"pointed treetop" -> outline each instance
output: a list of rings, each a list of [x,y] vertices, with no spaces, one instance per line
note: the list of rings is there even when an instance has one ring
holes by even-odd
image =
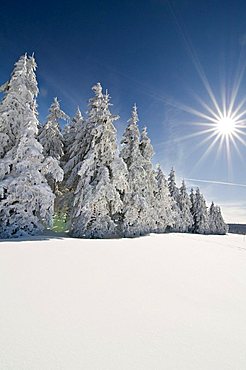
[[[214,211],[215,207],[215,205],[213,201],[212,202],[210,208],[210,213]]]
[[[142,138],[142,139],[147,138],[148,138],[148,136],[147,127],[145,126],[142,130],[141,134]]]
[[[182,181],[181,188],[182,189],[186,191],[186,186],[184,178]]]
[[[97,84],[92,87],[93,92],[94,90],[95,95],[99,97],[102,96],[102,87],[99,81]]]
[[[147,129],[145,126],[142,130],[141,134],[140,147],[141,152],[144,158],[148,160],[152,160],[151,159],[154,153],[153,146],[152,146],[150,138],[148,136]]]
[[[30,65],[31,65],[34,70],[36,70],[37,65],[34,57],[34,51],[31,56],[28,57],[28,61]]]
[[[163,180],[166,184],[166,179],[164,174],[161,168],[160,164],[158,164],[157,167],[156,174],[156,178],[158,182],[159,185]]]
[[[79,120],[83,118],[82,114],[78,105],[77,110],[75,116],[76,119]]]
[[[48,122],[49,120],[53,120],[62,119],[67,121],[69,120],[69,116],[61,110],[59,101],[57,97],[55,97],[49,109],[49,114],[47,118]]]
[[[139,120],[138,115],[136,102],[133,106],[131,116],[131,118],[127,121],[131,123],[129,124],[134,124],[136,125]]]
[[[200,194],[200,190],[198,186],[196,189],[196,194]]]
[[[54,97],[54,99],[53,104],[59,107],[60,107],[60,104],[57,97]]]
[[[107,88],[104,96],[105,104],[106,107],[113,105],[110,103],[109,103],[111,98],[109,94]]]

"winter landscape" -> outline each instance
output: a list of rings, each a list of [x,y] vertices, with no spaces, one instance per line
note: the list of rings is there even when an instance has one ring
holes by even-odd
[[[0,46],[7,51],[0,64],[0,177],[0,369],[22,370],[55,369],[116,370],[194,370],[244,370],[246,366],[245,348],[246,344],[246,265],[245,212],[246,105],[244,92],[246,59],[245,26],[242,16],[245,6],[238,0],[232,13],[232,1],[218,2],[224,8],[221,14],[213,1],[150,1],[119,4],[115,2],[69,3],[50,4],[49,11],[45,3],[23,13],[18,2],[10,18],[10,6],[7,2],[0,17]],[[42,18],[44,28],[40,32],[39,23]]]

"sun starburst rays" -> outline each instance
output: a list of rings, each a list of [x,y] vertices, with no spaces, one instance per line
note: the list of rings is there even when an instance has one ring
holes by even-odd
[[[203,160],[211,153],[212,149],[217,149],[217,153],[216,157],[218,158],[219,154],[224,150],[227,158],[228,168],[231,166],[231,162],[232,150],[234,150],[242,161],[239,144],[245,146],[246,146],[245,135],[246,137],[246,112],[245,105],[246,99],[244,99],[235,106],[237,98],[238,91],[242,76],[240,76],[239,81],[235,85],[229,101],[226,98],[226,92],[224,89],[221,98],[221,104],[215,100],[214,94],[209,94],[212,103],[211,106],[200,98],[196,96],[196,99],[200,104],[204,111],[200,111],[194,108],[186,109],[186,112],[192,114],[199,119],[192,122],[192,126],[200,128],[198,132],[191,134],[190,138],[197,136],[207,136],[195,146],[195,150],[206,144],[206,149],[204,153],[197,162],[196,166],[200,165]]]

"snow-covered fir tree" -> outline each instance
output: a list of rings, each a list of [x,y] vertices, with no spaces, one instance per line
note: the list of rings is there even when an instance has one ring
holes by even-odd
[[[36,138],[38,131],[38,122],[36,104],[36,98],[38,94],[38,88],[35,74],[36,64],[33,57],[29,57],[25,54],[17,63],[8,87],[5,91],[4,102],[8,101],[8,116],[11,120],[6,119],[4,125],[7,132],[11,133],[13,140],[9,141],[9,146],[5,147],[6,152],[0,160],[0,237],[3,238],[15,237],[40,232],[43,228],[51,225],[53,213],[54,195],[49,187],[45,178],[46,174],[51,172],[56,179],[61,181],[63,176],[62,170],[53,161],[51,157],[44,160],[42,153],[43,148]],[[18,66],[18,73],[17,78],[12,79],[16,71],[16,66]]]
[[[208,234],[209,232],[209,220],[206,202],[203,196],[200,192],[200,191],[199,187],[197,189],[194,196],[193,213],[193,232],[200,234]]]
[[[151,230],[148,223],[149,202],[148,192],[146,189],[148,181],[146,170],[146,160],[141,153],[140,144],[140,134],[138,126],[138,114],[136,105],[134,105],[132,111],[131,117],[128,122],[129,123],[123,135],[122,142],[121,140],[122,147],[120,155],[126,164],[128,171],[127,177],[129,189],[125,194],[124,199],[123,226],[123,232],[125,236],[133,237],[146,234]],[[151,151],[151,147],[147,149]]]
[[[89,122],[87,131],[87,124],[80,111],[78,107],[77,113],[74,118],[73,118],[69,127],[67,127],[66,133],[64,136],[65,140],[66,156],[66,161],[64,165],[64,185],[70,192],[75,191],[79,178],[78,172],[81,167],[85,154],[89,150],[92,137],[89,128]]]
[[[178,202],[179,202],[179,190],[176,184],[176,180],[175,173],[174,169],[172,168],[168,177],[168,186],[172,202],[172,213],[174,222],[173,223],[172,230],[175,231],[180,231],[181,225],[182,224],[181,217],[181,213]]]
[[[79,108],[80,107],[78,107],[75,115],[67,125],[65,125],[64,130],[63,136],[64,138],[64,151],[66,156],[69,157],[69,153],[71,152],[71,148],[73,145],[75,141],[77,133],[82,129],[80,128],[84,126],[84,119]]]
[[[226,223],[224,221],[223,217],[221,213],[221,210],[219,206],[214,205],[213,201],[212,203],[209,210],[209,232],[212,234],[218,234],[223,235],[227,233],[228,231],[228,227]]]
[[[157,223],[157,227],[156,231],[160,233],[162,233],[169,229],[173,226],[172,203],[171,197],[169,191],[167,181],[162,170],[160,166],[158,166],[157,169],[156,174],[157,186],[156,201]]]
[[[82,161],[84,157],[86,145],[85,140],[85,133],[86,123],[83,117],[79,108],[77,108],[76,114],[66,126],[65,126],[63,135],[64,139],[64,155],[61,162],[64,172],[64,182],[60,185],[61,193],[56,203],[58,212],[62,213],[66,220],[70,219],[71,210],[72,212],[73,195],[78,183],[79,177],[78,172],[81,167]]]
[[[141,132],[140,139],[140,151],[144,159],[143,166],[145,173],[145,194],[143,194],[146,200],[147,206],[148,206],[146,210],[145,219],[146,226],[149,232],[154,232],[157,228],[157,204],[156,197],[158,189],[155,171],[154,171],[152,162],[152,158],[154,154],[154,150],[147,132],[147,128],[145,126]]]
[[[127,186],[125,175],[126,175],[126,168],[123,161],[119,158],[117,153],[116,130],[113,123],[118,117],[113,115],[110,111],[109,94],[104,95],[100,83],[97,83],[93,88],[95,95],[89,102],[89,108],[87,125],[87,129],[90,133],[90,139],[87,145],[82,163],[78,173],[80,177],[74,196],[74,204],[71,222],[71,234],[76,237],[104,238],[119,235],[122,208],[123,206],[122,197]]]
[[[64,154],[63,149],[64,146],[63,141],[63,136],[60,127],[59,121],[62,120],[66,121],[70,118],[61,110],[59,102],[55,97],[49,109],[49,114],[46,122],[40,129],[38,139],[43,147],[43,154],[46,158],[49,157],[53,158],[56,162],[56,166],[60,166],[60,161]],[[57,183],[54,179],[51,174],[47,176],[47,180],[49,185],[52,189],[54,193],[59,194]]]
[[[181,186],[179,190],[178,205],[180,209],[181,220],[180,231],[183,232],[188,232],[192,227],[193,223],[193,219],[191,211],[191,202],[189,196],[187,192],[186,187],[184,180],[183,180]]]
[[[192,217],[192,224],[190,230],[192,233],[194,230],[194,215],[195,211],[194,213],[195,209],[194,207],[195,201],[195,195],[194,190],[195,189],[191,188],[190,195],[190,205],[191,205],[190,209]]]
[[[179,196],[179,190],[176,184],[176,179],[175,172],[174,168],[172,168],[168,177],[168,186],[171,197],[177,202],[178,202]]]
[[[59,162],[63,154],[63,146],[64,148],[63,140],[63,136],[60,129],[59,120],[67,120],[70,118],[61,110],[59,102],[57,98],[55,98],[51,105],[49,109],[49,114],[47,118],[47,121],[41,129],[38,139],[43,147],[43,154],[46,158],[49,156],[58,160]]]
[[[1,86],[1,91],[4,95],[3,99],[0,105],[0,158],[4,157],[4,156],[16,143],[19,135],[19,131],[20,127],[25,119],[24,115],[26,114],[25,99],[26,89],[22,89],[26,84],[28,69],[27,63],[28,59],[27,55],[25,54],[16,62],[10,80],[5,83]]]

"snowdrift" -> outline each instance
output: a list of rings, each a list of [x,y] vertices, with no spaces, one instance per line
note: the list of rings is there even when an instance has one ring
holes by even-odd
[[[6,241],[0,242],[0,369],[17,370],[73,369],[96,370],[246,370],[246,241],[243,235],[209,236],[182,234],[149,235],[136,239],[104,240],[88,240],[45,237],[38,239]]]

